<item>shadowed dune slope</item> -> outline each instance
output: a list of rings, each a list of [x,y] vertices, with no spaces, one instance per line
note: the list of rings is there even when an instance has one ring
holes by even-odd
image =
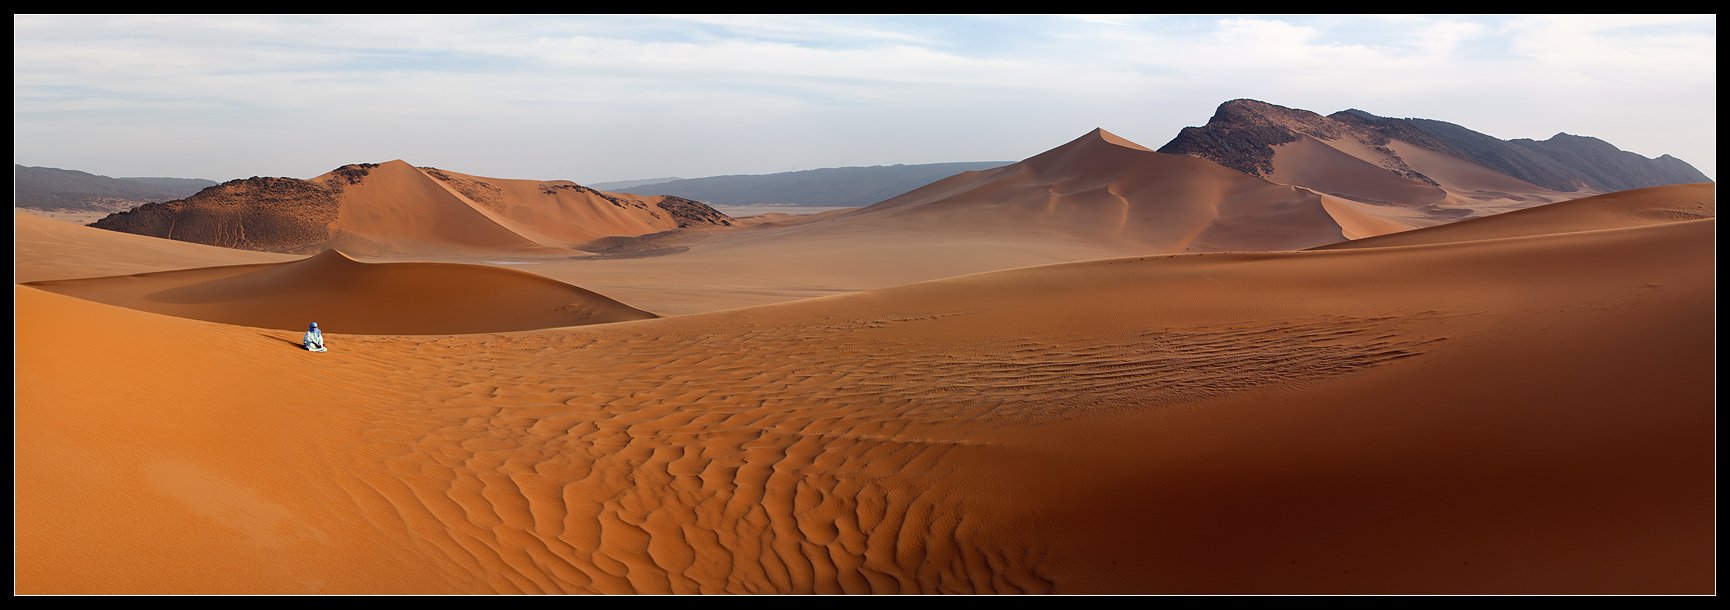
[[[500,218],[489,210],[479,207],[422,170],[400,160],[393,160],[363,170],[358,178],[346,182],[335,172],[315,178],[311,182],[334,185],[338,195],[337,215],[331,226],[332,244],[363,252],[391,252],[436,251],[460,248],[491,250],[523,250],[535,248],[538,244],[505,226]]]
[[[636,236],[690,227],[729,226],[732,219],[701,203],[670,196],[643,196],[608,193],[563,180],[550,181],[490,178],[427,167],[415,169],[462,199],[465,203],[511,231],[544,246],[571,247],[609,236]]]
[[[1715,182],[1643,188],[1567,201],[1449,224],[1321,246],[1316,250],[1365,248],[1429,244],[1632,227],[1715,217]]]
[[[1007,167],[956,175],[826,223],[843,230],[944,231],[958,233],[1009,233],[1033,237],[1083,239],[1119,243],[1135,252],[1162,252],[1299,249],[1339,239],[1341,231],[1314,193],[1247,176],[1202,159],[1157,153],[1099,128],[1066,144]]]
[[[16,586],[19,593],[128,592],[706,592],[1711,593],[1714,589],[1713,218],[1624,229],[1402,248],[1120,259],[1003,271],[806,301],[633,323],[496,335],[344,337],[330,354],[305,354],[283,343],[296,335],[165,317],[15,286],[19,325],[16,341]]]
[[[208,266],[278,262],[297,259],[291,255],[238,250],[96,229],[39,217],[14,211],[14,280],[20,282],[129,274]]]
[[[528,273],[494,267],[436,263],[361,263],[333,250],[291,263],[204,268],[128,276],[37,282],[31,286],[76,297],[166,315],[272,329],[304,329],[308,322],[317,321],[328,334],[439,334],[511,331],[646,319],[656,317],[590,291]]]

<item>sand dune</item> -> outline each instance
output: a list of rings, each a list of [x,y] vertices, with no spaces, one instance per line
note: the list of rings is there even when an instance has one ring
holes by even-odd
[[[731,227],[729,219],[672,219],[658,203],[620,199],[564,182],[498,180],[394,162],[373,167],[353,166],[319,178],[378,201],[375,220],[346,210],[364,230],[343,234],[344,251],[385,259],[467,263],[504,260],[515,268],[594,290],[662,314],[686,314],[880,288],[965,274],[1025,266],[1180,251],[1258,251],[1306,248],[1425,226],[1475,213],[1444,200],[1424,209],[1361,202],[1268,182],[1196,158],[1155,153],[1101,129],[1012,166],[943,180],[869,208],[802,219],[763,219]],[[649,218],[661,221],[711,229],[640,234],[662,226],[630,225],[627,220]],[[586,239],[583,252],[558,249]],[[420,209],[437,205],[451,213]]]
[[[417,168],[399,160],[379,164],[354,184],[342,187],[342,210],[333,228],[338,236],[330,243],[375,255],[429,252],[442,253],[465,249],[489,251],[564,251],[604,237],[646,235],[695,225],[726,226],[731,220],[708,207],[674,197],[604,193],[566,181],[518,180],[480,177],[434,168]],[[333,173],[315,178],[315,182],[333,183],[339,179]],[[685,211],[692,203],[697,207],[693,214]]]
[[[504,226],[502,219],[488,209],[478,206],[422,170],[400,160],[393,160],[366,169],[360,178],[345,184],[333,173],[312,179],[316,183],[341,183],[337,218],[331,226],[333,235],[330,245],[362,252],[379,253],[414,251],[442,251],[457,248],[492,250],[522,250],[535,248],[538,244]]]
[[[643,235],[696,226],[729,226],[732,219],[700,203],[672,196],[643,196],[602,192],[567,181],[519,180],[481,177],[433,168],[418,169],[503,226],[542,245],[565,248],[579,246],[600,238]]]
[[[1159,252],[1296,249],[1338,238],[1340,231],[1314,193],[1269,183],[1193,157],[1156,153],[1099,128],[1067,144],[1005,168],[960,174],[829,222],[835,229],[855,231],[914,230],[960,233],[1002,233],[1115,242],[1142,253]]]
[[[20,282],[129,274],[211,266],[279,262],[297,259],[290,255],[247,251],[100,230],[61,221],[43,218],[14,210],[14,280]]]
[[[1365,159],[1342,150],[1355,148],[1361,151],[1367,148],[1350,140],[1326,142],[1304,135],[1293,142],[1277,145],[1272,160],[1274,170],[1265,176],[1272,182],[1301,186],[1342,197],[1369,203],[1394,203],[1415,207],[1436,203],[1442,200],[1448,193],[1441,187],[1408,179],[1375,164],[1376,158]]]
[[[1316,249],[1342,249],[1429,244],[1633,227],[1715,217],[1715,183],[1651,187],[1590,197],[1400,233],[1395,233],[1323,246]]]
[[[691,227],[727,226],[731,219],[702,204],[674,197],[647,197],[599,192],[567,181],[511,180],[479,177],[433,168],[417,168],[399,159],[379,164],[350,164],[309,180],[258,177],[224,183],[184,200],[148,205],[103,219],[94,225],[106,229],[244,249],[310,254],[331,248],[377,256],[394,256],[462,252],[559,253],[592,240],[612,236],[633,236]]]
[[[217,267],[135,275],[31,283],[33,287],[85,299],[174,316],[271,329],[304,329],[308,322],[317,321],[328,334],[438,334],[512,331],[646,319],[654,315],[580,288],[519,271],[482,266],[433,263],[363,264],[335,250],[290,263]]]
[[[1712,593],[1714,586],[1713,219],[1632,228],[1403,248],[1119,259],[1006,271],[785,304],[623,324],[497,335],[349,337],[331,354],[308,355],[259,330],[147,314],[17,286],[16,391],[16,576],[18,593],[185,592],[1099,592]]]
[[[1354,202],[1395,208],[1410,212],[1407,228],[1431,226],[1470,216],[1487,215],[1591,195],[1596,191],[1560,192],[1530,184],[1470,162],[1395,139],[1373,146],[1349,136],[1326,141],[1301,134],[1296,141],[1274,146],[1273,170],[1264,176],[1272,182],[1308,188]],[[1417,180],[1389,170],[1391,165],[1422,176],[1426,180]]]
[[[1102,130],[1010,167],[956,176],[860,211],[827,214],[794,222],[754,221],[729,229],[619,240],[616,250],[574,261],[566,257],[521,257],[517,268],[593,289],[661,314],[679,315],[866,290],[1006,268],[1179,251],[1258,251],[1312,247],[1432,226],[1496,209],[1455,207],[1456,194],[1421,207],[1368,203],[1260,181],[1194,158],[1155,154]],[[1481,189],[1505,186],[1457,167],[1464,177],[1441,173],[1445,183]],[[1412,161],[1427,170],[1435,169],[1427,160]]]
[[[521,257],[521,268],[572,284],[588,287],[660,313],[678,315],[838,294],[1015,267],[1183,251],[1258,251],[1305,248],[1433,224],[1437,220],[1408,208],[1360,203],[1246,176],[1201,159],[1155,153],[1101,129],[1005,168],[960,174],[867,208],[790,221],[752,220],[727,229],[615,240],[596,256],[578,259]]]
[[[662,314],[679,315],[845,293],[1007,268],[1189,250],[1255,250],[1304,248],[1373,233],[1347,232],[1325,203],[1326,196],[1245,176],[1200,159],[1156,153],[1099,129],[1067,144],[1006,168],[960,174],[868,208],[797,219],[756,219],[723,229],[605,240],[591,245],[592,257],[521,256],[510,260],[522,269],[601,292]],[[1382,232],[1406,228],[1403,224],[1352,219],[1349,226]]]

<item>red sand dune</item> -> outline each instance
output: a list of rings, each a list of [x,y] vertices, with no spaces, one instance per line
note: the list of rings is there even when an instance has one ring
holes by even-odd
[[[1316,249],[1340,249],[1414,245],[1490,239],[1630,227],[1715,217],[1715,183],[1651,187],[1600,195],[1405,232],[1395,233],[1323,246]]]
[[[298,259],[291,255],[238,250],[101,230],[14,211],[14,280],[20,282],[129,274],[207,266],[278,262]]]
[[[331,354],[306,354],[254,329],[167,317],[17,287],[15,485],[15,567],[18,593],[412,592],[1709,593],[1715,591],[1714,219],[1620,229],[1396,248],[1118,259],[1004,271],[805,301],[665,319],[495,336],[349,337]],[[1113,181],[1075,183],[1105,208]]]
[[[1398,140],[1376,145],[1351,137],[1324,140],[1301,134],[1296,141],[1275,146],[1273,169],[1265,178],[1276,183],[1300,186],[1354,201],[1420,211],[1426,226],[1466,216],[1490,214],[1597,194],[1594,190],[1575,193],[1560,192],[1534,185],[1467,161]],[[1416,181],[1389,170],[1390,166],[1418,172],[1436,184]]]
[[[1343,239],[1340,228],[1313,193],[1248,176],[1201,159],[1153,152],[1099,128],[1069,143],[1011,166],[957,175],[827,222],[836,227],[855,231],[914,230],[965,233],[1009,233],[1036,238],[1072,238],[1116,243],[1135,252],[1226,251],[1299,249]]]
[[[666,196],[647,197],[599,192],[568,181],[513,180],[477,177],[433,168],[417,168],[399,159],[379,164],[350,164],[311,179],[255,178],[224,183],[184,200],[144,206],[103,219],[96,226],[112,230],[245,249],[306,253],[332,248],[371,255],[449,254],[455,252],[558,252],[602,237],[643,235],[686,227],[727,226],[731,219],[697,202]]]
[[[722,226],[730,219],[704,207],[710,217],[682,216],[675,204],[678,198],[605,193],[569,182],[487,178],[434,168],[417,168],[399,160],[377,165],[358,184],[342,187],[342,209],[333,227],[335,245],[352,247],[370,253],[449,252],[453,247],[500,251],[574,247],[603,237],[645,235],[694,225]],[[332,183],[338,178],[329,173],[313,180]]]
[[[656,316],[580,288],[524,272],[485,266],[436,263],[361,263],[333,250],[297,262],[205,268],[128,276],[37,282],[30,286],[85,299],[174,316],[263,328],[299,330],[314,320],[329,334],[437,334],[499,332],[646,319]]]

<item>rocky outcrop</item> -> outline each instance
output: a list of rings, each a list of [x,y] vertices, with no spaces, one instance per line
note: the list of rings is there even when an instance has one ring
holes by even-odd
[[[335,191],[323,184],[293,178],[253,177],[228,182],[207,188],[186,199],[144,205],[108,216],[89,225],[97,228],[240,249],[282,252],[314,252],[331,239],[329,225],[336,218],[339,206]]]
[[[679,228],[686,228],[696,226],[731,226],[731,220],[728,216],[701,202],[674,196],[663,196],[657,206],[668,213],[676,220]]]
[[[372,169],[379,167],[377,163],[360,163],[342,166],[330,172],[331,182],[339,188],[343,184],[360,184]]]
[[[1176,137],[1157,151],[1162,153],[1187,155],[1203,158],[1247,174],[1264,176],[1273,171],[1274,146],[1295,141],[1298,133],[1291,123],[1273,120],[1277,116],[1296,118],[1299,125],[1307,122],[1300,112],[1318,118],[1325,118],[1306,111],[1298,111],[1253,100],[1234,100],[1221,104],[1205,126],[1183,128]]]
[[[1394,130],[1368,128],[1362,123],[1346,122],[1305,110],[1289,108],[1255,100],[1239,99],[1222,104],[1206,126],[1185,128],[1157,152],[1201,157],[1242,172],[1264,177],[1274,171],[1275,146],[1296,141],[1302,135],[1326,141],[1350,139],[1382,156],[1378,165],[1405,178],[1434,186],[1434,181],[1406,165],[1387,145]]]

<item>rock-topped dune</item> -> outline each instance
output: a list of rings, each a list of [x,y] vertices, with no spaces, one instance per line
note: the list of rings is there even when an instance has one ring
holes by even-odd
[[[99,220],[92,227],[234,248],[308,254],[331,248],[372,255],[444,253],[454,251],[532,252],[569,249],[603,237],[632,236],[691,227],[727,226],[731,219],[701,203],[665,196],[645,197],[601,192],[568,182],[485,178],[432,168],[418,168],[400,160],[377,164],[348,165],[309,180],[258,177],[224,183],[182,200],[146,205]]]

